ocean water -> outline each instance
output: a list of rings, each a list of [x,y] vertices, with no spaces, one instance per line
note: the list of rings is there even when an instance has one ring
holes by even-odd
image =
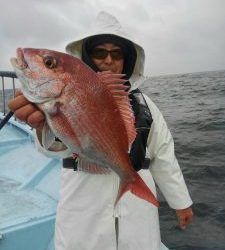
[[[174,210],[170,209],[161,196],[161,206],[159,210],[162,241],[172,250],[225,250],[225,71],[210,72],[152,77],[150,79],[150,84],[143,84],[142,89],[156,104],[163,114],[172,133],[175,143],[175,151],[181,167],[189,190],[194,203],[193,208],[195,214],[193,222],[187,229],[183,231],[178,228]],[[11,98],[13,92],[7,91],[7,99]]]
[[[151,83],[143,85],[142,89],[156,104],[163,114],[172,133],[175,143],[175,151],[184,175],[189,190],[194,203],[193,208],[194,214],[194,219],[192,224],[187,229],[183,231],[178,228],[176,218],[174,211],[169,208],[165,201],[161,201],[161,206],[159,210],[162,241],[172,250],[225,250],[225,71],[208,72],[154,77],[150,77]]]

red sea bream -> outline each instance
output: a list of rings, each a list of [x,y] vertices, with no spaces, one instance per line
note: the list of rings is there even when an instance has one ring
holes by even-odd
[[[30,101],[36,104],[45,114],[47,123],[55,135],[57,137],[78,156],[79,162],[79,170],[89,172],[92,174],[106,173],[111,170],[118,174],[120,178],[120,185],[115,205],[125,192],[129,190],[137,196],[157,206],[158,202],[153,194],[136,171],[132,167],[128,152],[130,146],[135,139],[136,133],[134,122],[134,116],[130,105],[127,91],[125,91],[124,80],[120,79],[115,80],[113,74],[107,76],[104,80],[90,68],[77,58],[64,53],[42,49],[24,48],[26,49],[17,49],[17,58],[12,58],[11,62],[22,85],[21,89],[25,97]]]

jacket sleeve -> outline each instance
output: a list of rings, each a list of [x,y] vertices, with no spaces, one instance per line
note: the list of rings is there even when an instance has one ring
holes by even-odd
[[[38,151],[42,153],[48,157],[55,158],[66,158],[72,156],[72,152],[60,141],[57,141],[55,140],[55,136],[51,130],[46,123],[43,128],[41,136],[41,139],[36,130],[34,130],[34,133],[35,145]]]
[[[174,142],[170,132],[164,119],[161,113],[154,103],[147,97],[145,96],[146,100],[151,112],[153,118],[153,122],[151,128],[148,139],[147,148],[149,154],[151,159],[150,170],[154,179],[160,190],[164,196],[170,207],[174,209],[183,209],[188,207],[192,205],[192,201],[191,199],[185,183],[184,178],[174,152]]]

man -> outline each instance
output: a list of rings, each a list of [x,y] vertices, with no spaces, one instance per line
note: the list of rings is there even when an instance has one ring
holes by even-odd
[[[137,198],[128,191],[114,208],[114,204],[119,186],[119,177],[114,173],[102,175],[96,175],[76,170],[76,165],[70,151],[60,142],[56,140],[48,149],[42,146],[42,136],[46,126],[44,116],[37,108],[27,101],[20,92],[17,97],[9,103],[9,107],[13,110],[18,118],[26,122],[36,129],[36,139],[39,149],[44,153],[51,156],[55,155],[64,158],[61,179],[60,197],[57,212],[55,235],[55,250],[117,250],[158,250],[162,247],[161,242],[157,208],[145,201]],[[176,210],[180,226],[184,228],[191,222],[193,214],[190,207],[192,203],[179,166],[174,153],[173,139],[160,112],[152,101],[135,87],[143,80],[144,56],[144,51],[142,47],[132,41],[123,31],[117,20],[113,16],[101,11],[91,31],[80,39],[67,45],[67,52],[80,58],[95,71],[100,72],[98,76],[104,80],[104,75],[113,73],[118,74],[124,74],[124,78],[128,80],[125,84],[128,86],[132,107],[134,111],[138,133],[130,151],[130,157],[134,167],[148,186],[156,194],[154,180],[164,195],[170,207]]]

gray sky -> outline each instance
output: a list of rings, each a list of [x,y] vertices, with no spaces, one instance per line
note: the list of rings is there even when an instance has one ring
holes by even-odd
[[[225,0],[219,0],[115,0],[111,1],[101,0],[6,0],[0,0],[1,7],[0,22],[0,70],[12,70],[9,60],[15,53],[17,47],[29,47],[53,49],[63,51],[66,44],[71,41],[79,34],[90,25],[97,15],[99,11],[104,10],[116,16],[118,20],[142,42],[146,53],[146,60],[145,71],[146,75],[155,75],[181,73],[217,70],[225,70]]]

